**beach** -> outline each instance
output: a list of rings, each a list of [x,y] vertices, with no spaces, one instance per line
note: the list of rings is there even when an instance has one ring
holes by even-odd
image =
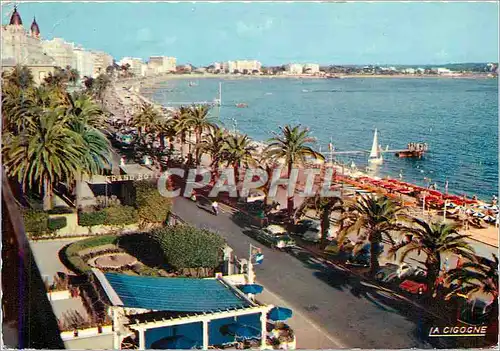
[[[131,116],[143,102],[153,103],[151,100],[141,94],[140,88],[145,86],[140,84],[138,80],[134,81],[129,80],[125,82],[118,82],[113,86],[110,100],[113,100],[113,105],[117,114],[124,114],[130,118]],[[471,228],[467,231],[475,240],[494,247],[498,247],[498,228],[491,225],[486,229]],[[370,177],[368,174],[359,170],[351,170],[349,166],[338,164],[333,164],[332,166],[336,170],[337,174],[342,174],[347,178],[356,179],[363,177]],[[286,207],[286,192],[283,190],[278,190],[277,199],[280,203],[283,209]],[[437,219],[440,216],[434,211],[428,211],[425,217]],[[266,147],[265,143],[256,141],[255,144],[258,147],[259,153]],[[203,166],[208,166],[211,162],[208,156],[203,158]],[[300,196],[296,196],[296,207],[304,200]],[[412,205],[415,209],[413,212],[418,215],[419,209],[416,205]],[[118,112],[115,107],[120,105],[125,106]],[[305,179],[303,173],[299,179],[302,184]],[[155,84],[164,78],[157,78],[159,79],[148,84]],[[160,109],[162,106],[156,103],[155,106]],[[181,76],[173,79],[179,79],[186,76]],[[180,147],[180,145],[175,146]]]

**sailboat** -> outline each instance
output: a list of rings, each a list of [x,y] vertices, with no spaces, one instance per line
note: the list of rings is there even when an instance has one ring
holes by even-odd
[[[383,159],[382,154],[380,151],[380,147],[378,143],[378,133],[377,129],[375,129],[373,142],[370,154],[368,160],[369,163],[373,165],[379,165],[383,163]]]
[[[214,99],[213,103],[217,106],[221,106],[222,102],[222,85],[220,81],[219,83],[219,88],[218,97]]]

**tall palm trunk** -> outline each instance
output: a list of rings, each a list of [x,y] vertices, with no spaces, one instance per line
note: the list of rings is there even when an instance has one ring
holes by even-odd
[[[287,191],[287,208],[289,217],[292,218],[294,207],[294,195],[293,193],[291,197],[289,196],[288,195],[288,188]],[[291,175],[292,171],[293,164],[294,163],[290,162],[288,164],[288,179],[290,180]]]
[[[427,292],[428,296],[432,297],[435,291],[436,287],[436,282],[440,272],[441,266],[441,258],[438,252],[437,256],[432,258],[432,255],[428,255],[425,263],[427,274]],[[434,262],[433,258],[436,260]]]
[[[43,186],[44,190],[43,189],[44,194],[43,199],[43,207],[44,211],[50,210],[52,207],[52,186],[47,178],[46,180],[45,178]]]
[[[322,214],[321,227],[321,247],[325,247],[327,243],[327,238],[330,227],[330,221],[331,207],[332,209],[331,204],[329,204],[324,207]]]
[[[369,274],[373,276],[374,275],[378,272],[380,267],[378,257],[378,248],[380,244],[381,240],[381,238],[380,234],[376,233],[372,233],[369,238],[370,238],[370,267]]]
[[[165,136],[164,133],[159,133],[159,138],[160,146],[162,150],[165,148],[165,139],[164,141]]]
[[[195,139],[196,145],[200,145],[199,144],[201,141],[201,136],[202,132],[200,128],[197,128],[195,132]],[[201,160],[200,149],[196,147],[195,154],[196,161],[200,164],[201,164]]]

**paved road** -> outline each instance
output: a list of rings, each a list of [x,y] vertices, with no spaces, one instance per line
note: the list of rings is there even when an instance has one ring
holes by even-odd
[[[174,211],[183,219],[194,225],[219,232],[226,240],[240,258],[247,257],[250,243],[262,247],[265,258],[264,263],[256,268],[257,281],[274,293],[280,295],[292,309],[301,312],[332,336],[332,348],[348,347],[353,348],[429,348],[433,346],[425,338],[429,331],[430,317],[411,305],[386,292],[361,281],[347,272],[334,268],[298,248],[289,254],[272,250],[253,240],[245,234],[246,228],[235,223],[227,212],[215,216],[198,207],[192,201],[178,197],[174,202]]]

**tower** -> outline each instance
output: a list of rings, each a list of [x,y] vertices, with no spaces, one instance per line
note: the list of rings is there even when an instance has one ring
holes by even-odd
[[[35,16],[31,25],[30,32],[31,30],[31,36],[36,38],[40,38],[40,30],[38,25],[36,21],[36,20]]]
[[[22,26],[22,20],[20,15],[17,10],[17,6],[16,5],[10,19],[10,25],[18,25]]]

